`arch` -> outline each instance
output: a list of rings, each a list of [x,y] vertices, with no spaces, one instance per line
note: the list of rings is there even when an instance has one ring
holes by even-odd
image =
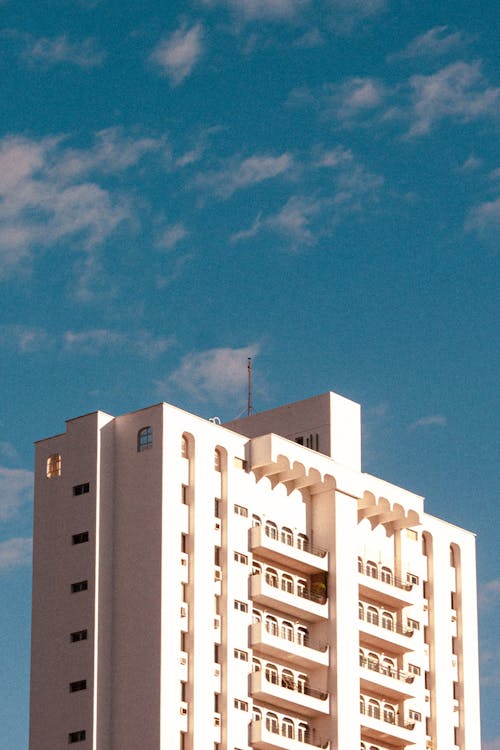
[[[266,615],[265,621],[266,631],[273,635],[278,635],[278,622],[277,618],[271,615]]]
[[[252,575],[257,575],[262,573],[262,565],[258,562],[253,560],[252,565]]]
[[[381,615],[381,626],[385,629],[390,630],[394,630],[394,618],[393,614],[389,612],[384,610]]]
[[[153,432],[152,427],[148,425],[143,427],[138,431],[137,436],[137,451],[142,452],[153,447]]]
[[[297,536],[297,547],[300,549],[307,551],[309,548],[309,539],[307,535],[303,533],[299,533]]]
[[[288,621],[282,621],[281,626],[281,636],[287,640],[293,641],[294,632],[292,623]]]
[[[293,593],[294,587],[294,581],[292,576],[288,574],[284,573],[281,578],[281,589],[288,593]]]
[[[266,725],[266,729],[270,732],[278,734],[279,732],[279,724],[277,715],[271,712],[267,712],[265,721]]]
[[[257,672],[261,671],[262,667],[262,665],[260,659],[253,657],[252,662],[252,670],[253,672]]]
[[[395,708],[391,704],[385,703],[383,709],[383,720],[388,723],[392,724],[396,724],[396,713]]]
[[[308,685],[308,679],[307,675],[303,674],[298,674],[297,677],[297,691],[299,692],[306,693]]]
[[[282,736],[290,739],[294,739],[295,733],[295,728],[294,723],[291,718],[286,717],[282,719],[281,730],[281,734]]]
[[[293,533],[291,529],[287,527],[283,527],[281,530],[281,542],[290,546],[293,546]]]
[[[377,609],[373,605],[368,605],[366,611],[366,621],[374,625],[379,625],[379,613]]]
[[[360,601],[358,604],[358,615],[359,619],[364,620],[364,607],[362,603]]]
[[[253,623],[260,623],[262,620],[262,613],[261,611],[257,609],[253,609],[252,614],[252,619]]]
[[[365,714],[365,701],[363,696],[360,696],[360,712],[361,714]]]
[[[296,632],[297,642],[302,645],[307,645],[309,637],[308,627],[304,626],[298,626]]]
[[[384,657],[382,661],[382,668],[383,672],[389,676],[394,677],[397,675],[397,669],[393,659],[388,657]]]
[[[278,528],[276,524],[274,522],[270,521],[266,521],[265,528],[265,532],[267,536],[271,539],[276,540],[278,539]]]
[[[367,715],[371,717],[376,719],[380,719],[380,704],[377,700],[373,699],[369,699],[367,707]]]
[[[373,652],[369,652],[367,656],[367,665],[368,669],[375,671],[378,671],[380,661],[379,658],[378,654],[377,654]]]
[[[49,479],[58,477],[62,475],[62,459],[61,454],[57,453],[51,455],[47,458],[46,467],[46,475]]]
[[[296,588],[296,592],[297,596],[304,597],[306,597],[307,593],[307,581],[304,579],[298,579],[297,581]]]
[[[385,583],[391,584],[392,586],[394,579],[392,570],[388,567],[384,565],[381,569],[380,579]]]
[[[257,514],[252,514],[252,527],[261,526],[262,523],[261,520],[260,516],[256,515]]]
[[[366,564],[365,571],[366,575],[373,578],[378,578],[378,568],[377,564],[373,561],[369,560]]]
[[[292,671],[286,668],[282,670],[281,677],[281,686],[288,689],[294,689],[294,676]]]
[[[262,712],[260,708],[254,706],[252,712],[252,717],[253,721],[261,721],[262,719]]]
[[[274,588],[278,588],[278,575],[277,571],[273,568],[266,567],[265,577],[266,583]]]
[[[300,721],[297,726],[297,738],[299,742],[305,743],[309,741],[309,726],[306,722]]]
[[[273,684],[277,685],[279,682],[279,675],[277,667],[271,663],[266,663],[265,668],[265,677],[267,681]]]

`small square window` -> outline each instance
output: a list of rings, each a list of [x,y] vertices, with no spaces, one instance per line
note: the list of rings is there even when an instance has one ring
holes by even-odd
[[[83,629],[85,630],[76,631],[71,633],[70,636],[70,641],[72,642],[76,642],[80,641],[87,640],[87,629]]]
[[[247,652],[240,649],[235,648],[234,651],[234,658],[242,661],[247,662],[248,660],[248,654]]]
[[[72,535],[72,544],[75,545],[85,543],[89,541],[89,533],[90,532],[87,531]]]
[[[87,579],[82,581],[76,582],[71,584],[71,593],[75,593],[83,591],[86,591],[88,588],[88,583]]]
[[[246,507],[236,504],[234,506],[234,513],[243,517],[248,517],[248,510]]]
[[[408,664],[408,673],[414,675],[420,675],[421,671],[420,669],[421,668],[416,665],[412,664]]]
[[[245,554],[235,551],[234,554],[234,560],[237,562],[244,564],[248,564],[248,558]]]
[[[89,483],[85,483],[74,486],[73,487],[73,495],[76,496],[84,494],[89,493],[90,487]]]
[[[248,711],[248,704],[247,702],[237,698],[235,698],[234,701],[234,707],[239,710],[246,711]]]
[[[70,683],[69,686],[69,691],[71,692],[75,692],[79,691],[86,690],[87,686],[86,680],[85,679],[83,680],[75,681]]]
[[[411,709],[410,711],[409,709],[409,717],[411,720],[420,721],[421,721],[421,715],[420,713],[416,711]]]
[[[82,741],[85,741],[86,737],[86,730],[80,730],[78,731],[69,733],[68,738],[68,743],[70,744]]]
[[[234,600],[234,608],[237,610],[245,613],[248,612],[248,604],[239,600]]]

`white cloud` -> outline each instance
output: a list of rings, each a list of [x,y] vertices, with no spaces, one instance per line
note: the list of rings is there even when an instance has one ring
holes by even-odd
[[[409,81],[411,90],[413,122],[409,131],[408,136],[418,136],[428,134],[434,125],[445,118],[455,118],[465,122],[485,117],[497,116],[500,112],[500,88],[489,87],[482,74],[480,62],[468,63],[460,61],[451,64],[428,76],[420,75],[412,76]]]
[[[325,107],[326,111],[332,114],[345,124],[371,113],[382,105],[387,95],[387,91],[381,82],[376,79],[367,77],[351,77],[339,84],[327,84],[321,93],[319,99],[320,103]]]
[[[8,441],[0,441],[0,455],[9,460],[15,461],[19,461],[20,457],[18,452],[14,446]]]
[[[495,579],[479,584],[478,591],[478,605],[479,609],[484,610],[490,609],[500,604],[500,577],[499,579]]]
[[[292,19],[303,9],[309,5],[309,0],[204,0],[204,5],[209,5],[224,4],[238,16],[248,21],[252,21],[260,19]]]
[[[295,251],[302,246],[311,246],[316,243],[317,238],[311,226],[311,221],[319,214],[322,205],[320,200],[313,199],[295,196],[292,196],[285,204],[280,211],[267,219],[267,225],[274,230],[286,238],[291,243],[289,248]]]
[[[0,573],[19,567],[31,564],[32,550],[32,539],[20,537],[18,538],[13,538],[0,542]]]
[[[500,736],[482,743],[482,750],[500,750]]]
[[[317,162],[317,167],[334,168],[353,161],[353,154],[351,150],[342,146],[338,146],[332,149],[324,151],[320,156]]]
[[[33,472],[22,469],[11,469],[0,466],[0,522],[8,519],[15,515],[22,505],[28,500],[32,493],[33,483]]]
[[[360,23],[379,13],[385,9],[387,4],[387,0],[328,0],[326,4],[333,10],[333,23],[339,32],[345,33],[349,33]]]
[[[408,429],[412,430],[417,429],[423,427],[434,426],[445,427],[447,423],[446,417],[440,414],[430,415],[422,417],[413,422],[409,424]]]
[[[63,334],[63,342],[66,349],[71,352],[75,351],[81,354],[94,354],[101,351],[124,350],[152,359],[166,351],[173,343],[173,337],[155,337],[147,331],[138,331],[132,334],[127,334],[107,329],[95,329],[84,331],[68,331]]]
[[[445,25],[441,26],[437,26],[414,38],[403,51],[393,57],[404,57],[409,58],[427,56],[434,57],[444,55],[457,49],[461,49],[470,42],[470,38],[461,31],[451,32],[448,31],[448,26]]]
[[[498,234],[500,230],[500,197],[490,201],[484,202],[474,207],[470,210],[466,221],[465,228],[470,231],[475,231],[480,237],[489,237],[498,238]]]
[[[70,42],[65,34],[51,39],[46,37],[37,39],[28,38],[23,53],[23,58],[34,64],[39,63],[46,65],[73,64],[83,68],[90,68],[100,66],[104,61],[106,53],[99,48],[95,40],[90,38],[74,42]]]
[[[173,86],[177,86],[188,77],[203,53],[203,28],[201,24],[197,24],[189,28],[183,26],[167,37],[161,40],[153,51],[150,57],[151,61],[160,67],[162,71],[170,80]]]
[[[0,326],[0,345],[7,347],[13,345],[21,353],[29,353],[46,350],[52,347],[55,342],[53,337],[49,336],[47,332],[41,328],[26,326],[16,324],[8,325],[9,324]]]
[[[167,250],[172,250],[175,246],[189,235],[189,232],[182,223],[176,223],[165,228],[158,239],[156,244],[159,248],[163,248]]]
[[[472,153],[471,153],[467,159],[458,168],[459,171],[468,172],[473,171],[477,169],[482,165],[483,161]]]
[[[202,188],[206,188],[221,198],[227,199],[236,191],[262,182],[287,173],[292,167],[294,163],[293,156],[285,152],[278,156],[267,154],[258,154],[242,160],[234,158],[226,161],[220,169],[198,174],[195,180],[195,185]]]
[[[179,367],[162,381],[157,381],[157,388],[160,395],[174,388],[184,392],[200,401],[212,401],[220,405],[227,404],[228,399],[243,399],[247,380],[247,358],[256,356],[261,348],[257,343],[248,346],[239,348],[215,348],[200,352],[191,353],[183,357]]]

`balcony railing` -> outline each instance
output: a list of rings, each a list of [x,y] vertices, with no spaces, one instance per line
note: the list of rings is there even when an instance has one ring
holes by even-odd
[[[361,714],[377,720],[383,721],[389,724],[410,730],[415,729],[415,721],[408,721],[404,718],[384,711],[371,709],[369,707],[361,705],[360,710]]]
[[[327,651],[328,647],[328,644],[324,642],[320,642],[310,639],[309,635],[301,634],[292,632],[288,629],[283,627],[279,627],[268,622],[267,621],[264,625],[266,632],[281,639],[319,651],[323,653]]]
[[[373,625],[377,626],[390,632],[395,632],[404,636],[408,637],[412,637],[414,633],[414,628],[404,628],[399,625],[392,623],[390,628],[388,624],[381,622],[381,618],[370,618],[360,612],[359,615],[359,619]]]
[[[325,604],[326,600],[326,592],[323,591],[318,594],[311,589],[298,586],[287,586],[282,584],[280,588],[278,578],[265,572],[265,580],[268,585],[276,589],[280,589],[284,592],[321,604]],[[254,575],[260,575],[261,571],[256,571],[251,574]]]
[[[280,536],[278,532],[273,528],[264,527],[265,535],[273,540],[292,547],[306,552],[322,558],[326,556],[327,550],[318,546],[314,545],[308,540],[301,538],[294,538]]]
[[[414,680],[414,675],[409,674],[401,670],[382,665],[375,661],[364,657],[360,657],[360,666],[370,670],[406,683],[412,683]]]
[[[283,726],[276,722],[266,721],[264,725],[263,720],[254,720],[254,725],[261,723],[269,733],[293,740],[315,747],[324,749],[330,747],[330,741],[317,737],[315,732],[308,729],[298,730],[297,732],[289,726]]]
[[[414,584],[406,579],[405,579],[383,570],[376,570],[373,568],[358,562],[358,572],[369,578],[372,578],[405,591],[412,591]]]
[[[266,674],[264,674],[266,681],[271,684],[278,685],[286,689],[312,697],[323,701],[328,698],[328,692],[313,688],[301,682],[297,682],[284,676],[278,677],[277,675],[275,679],[271,678]]]

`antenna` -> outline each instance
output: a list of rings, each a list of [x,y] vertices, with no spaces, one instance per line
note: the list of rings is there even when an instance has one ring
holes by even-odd
[[[247,414],[247,417],[251,415],[253,410],[252,403],[252,358],[248,356],[247,364],[248,386]]]

